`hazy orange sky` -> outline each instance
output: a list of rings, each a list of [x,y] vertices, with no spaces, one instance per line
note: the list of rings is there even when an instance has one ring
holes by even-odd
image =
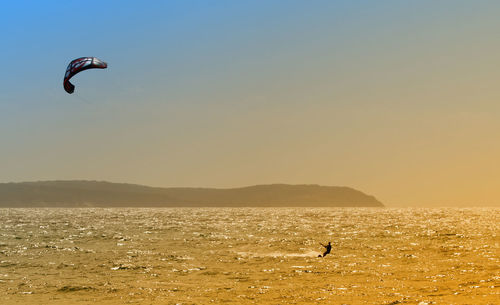
[[[349,186],[373,195],[389,206],[500,205],[500,34],[500,1],[216,1],[172,1],[150,4],[124,1],[119,5],[90,1],[29,4],[20,1],[5,6],[0,14],[3,41],[0,55],[4,61],[0,81],[0,182],[42,180],[85,179],[167,186],[235,187],[258,184],[279,183]],[[62,90],[62,79],[68,61],[81,56],[96,56],[109,63],[108,70],[82,72],[72,80],[76,87],[74,96]],[[83,6],[96,7],[91,14],[73,13]]]

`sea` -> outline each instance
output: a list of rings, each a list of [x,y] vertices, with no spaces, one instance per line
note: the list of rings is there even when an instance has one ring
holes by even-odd
[[[500,304],[500,208],[181,208],[20,208],[16,209],[0,209],[0,303],[4,305],[17,304],[387,304]],[[325,249],[322,244],[332,243],[332,252],[320,258]]]

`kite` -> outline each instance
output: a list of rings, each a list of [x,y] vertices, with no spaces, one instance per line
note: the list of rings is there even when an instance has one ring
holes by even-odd
[[[107,63],[95,57],[82,57],[71,61],[68,66],[64,77],[63,86],[66,92],[70,94],[74,93],[75,86],[71,83],[69,81],[73,76],[82,71],[89,69],[103,69],[107,68]]]

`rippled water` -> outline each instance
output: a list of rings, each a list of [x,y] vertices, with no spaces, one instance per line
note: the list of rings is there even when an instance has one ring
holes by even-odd
[[[500,209],[442,209],[258,208],[88,209],[0,209],[0,300],[5,304],[129,304],[341,304],[500,304]],[[332,253],[323,259],[316,256],[324,249],[318,243],[333,242]]]

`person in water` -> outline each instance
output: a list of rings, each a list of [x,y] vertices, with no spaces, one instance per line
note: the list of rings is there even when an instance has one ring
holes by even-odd
[[[331,252],[332,246],[331,247],[331,242],[328,242],[328,245],[325,245],[321,243],[319,244],[326,248],[326,251],[322,254],[324,255],[319,254],[321,255],[318,255],[318,257],[324,257]]]

